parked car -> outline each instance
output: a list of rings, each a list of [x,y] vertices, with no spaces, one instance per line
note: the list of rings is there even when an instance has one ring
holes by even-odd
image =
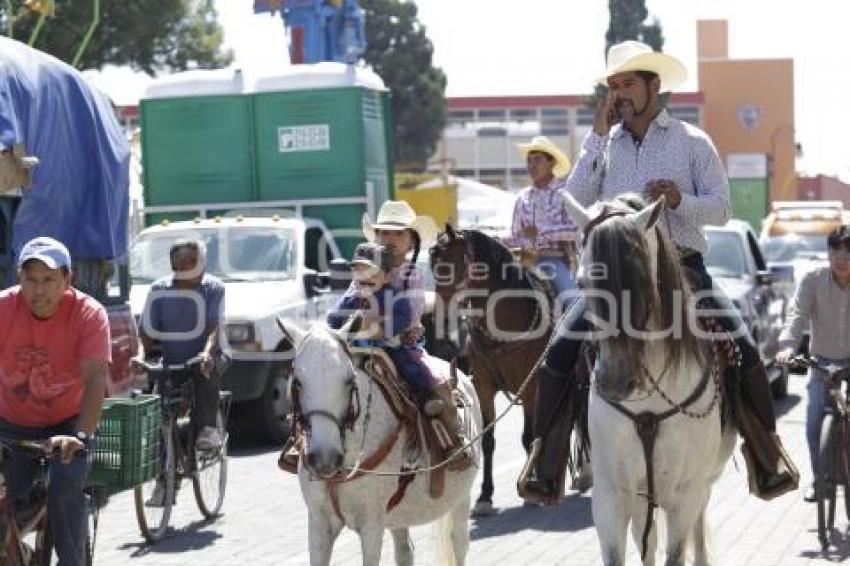
[[[709,246],[705,261],[708,272],[721,287],[740,311],[743,319],[758,347],[763,362],[768,369],[768,376],[775,396],[782,397],[787,393],[788,371],[774,364],[773,359],[779,348],[778,339],[785,320],[787,301],[780,291],[781,285],[786,285],[789,277],[785,271],[769,269],[759,246],[755,233],[749,224],[740,220],[730,220],[724,227],[706,227]]]
[[[250,428],[276,442],[282,442],[289,433],[285,417],[289,410],[288,390],[289,360],[274,352],[282,336],[275,320],[280,317],[304,327],[324,318],[327,310],[338,298],[338,286],[347,287],[347,280],[336,286],[330,270],[342,260],[338,247],[331,233],[321,221],[301,218],[261,217],[235,217],[166,223],[144,229],[132,246],[130,255],[132,279],[131,302],[134,314],[138,317],[143,310],[150,285],[157,279],[172,274],[168,252],[175,241],[188,237],[201,239],[207,246],[207,271],[223,280],[226,289],[224,320],[224,348],[232,360],[223,377],[223,386],[232,392],[238,422],[246,422]]]

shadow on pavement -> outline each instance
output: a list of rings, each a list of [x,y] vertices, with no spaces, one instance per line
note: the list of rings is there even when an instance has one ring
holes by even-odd
[[[120,550],[132,550],[130,557],[135,558],[155,554],[181,553],[201,549],[213,544],[222,537],[221,533],[215,531],[215,522],[207,521],[196,521],[185,528],[179,529],[169,528],[164,539],[152,545],[145,542],[127,543],[119,547]]]
[[[778,400],[774,398],[774,408],[777,419],[790,412],[796,405],[802,401],[802,397],[801,396],[789,393],[785,398]]]
[[[832,562],[842,562],[850,558],[850,527],[843,534],[839,529],[834,529],[830,538],[831,543],[826,554],[822,553],[819,548],[816,529],[810,529],[811,539],[810,549],[800,553],[801,557],[812,559],[820,559]]]
[[[567,497],[557,506],[545,507],[529,505],[522,505],[502,510],[495,515],[472,519],[473,523],[470,533],[471,540],[514,534],[520,531],[527,530],[569,532],[582,530],[592,525],[591,506],[591,497],[574,494]]]

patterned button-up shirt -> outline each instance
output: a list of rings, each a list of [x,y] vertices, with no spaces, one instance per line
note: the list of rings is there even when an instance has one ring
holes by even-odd
[[[567,190],[584,206],[589,206],[600,200],[609,200],[627,192],[643,192],[647,183],[653,180],[666,179],[676,182],[683,199],[676,209],[668,209],[665,213],[666,229],[677,246],[693,249],[702,253],[707,252],[707,242],[702,226],[707,225],[723,225],[731,216],[728,181],[716,150],[708,135],[700,129],[670,116],[666,110],[662,110],[651,123],[642,141],[638,144],[621,124],[615,125],[606,137],[591,131],[584,140],[581,155],[567,181]]]
[[[558,249],[563,242],[576,240],[579,236],[578,228],[567,213],[561,193],[566,187],[566,179],[555,178],[544,188],[538,188],[532,185],[521,190],[518,194],[514,208],[511,236],[506,243],[511,246],[537,250]]]
[[[835,359],[850,359],[850,287],[842,287],[836,280],[829,266],[825,266],[808,272],[800,282],[790,312],[789,320],[779,339],[781,347],[798,346],[805,331],[811,328],[810,352],[815,355]]]

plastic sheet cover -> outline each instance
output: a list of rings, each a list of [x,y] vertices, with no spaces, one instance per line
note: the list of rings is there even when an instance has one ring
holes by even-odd
[[[17,254],[25,242],[36,236],[47,235],[64,242],[75,259],[111,259],[124,256],[127,250],[127,227],[129,207],[129,176],[130,148],[108,98],[87,82],[80,73],[58,59],[13,40],[0,36],[0,148],[6,149],[17,143],[24,143],[27,154],[37,157],[41,161],[32,171],[30,187],[26,189],[14,223],[13,248]]]

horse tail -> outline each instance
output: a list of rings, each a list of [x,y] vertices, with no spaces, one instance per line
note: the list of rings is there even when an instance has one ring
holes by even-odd
[[[433,531],[434,551],[436,563],[445,566],[454,566],[457,564],[452,539],[452,533],[454,529],[454,525],[453,510],[450,509],[439,519],[433,525]]]

